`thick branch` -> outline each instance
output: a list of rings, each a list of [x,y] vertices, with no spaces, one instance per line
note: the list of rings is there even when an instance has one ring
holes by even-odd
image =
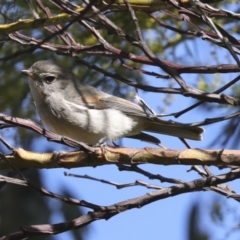
[[[63,13],[48,18],[30,19],[20,19],[16,22],[11,23],[7,24],[0,24],[0,34],[7,34],[11,33],[25,29],[32,29],[41,28],[46,26],[50,26],[54,25],[61,24],[69,22],[75,18],[75,17],[76,16],[64,13]],[[80,12],[84,10],[84,8],[80,7],[76,10],[79,12]]]
[[[224,166],[231,165],[240,166],[240,150],[203,150],[199,149],[177,150],[172,150],[156,148],[147,148],[143,149],[133,148],[119,148],[105,147],[104,149],[100,148],[95,148],[95,150],[90,152],[84,151],[49,153],[38,153],[27,151],[21,148],[17,149],[11,155],[6,155],[6,159],[15,167],[37,168],[58,168],[62,167],[67,168],[71,168],[91,166],[97,166],[113,164],[144,164],[149,163],[161,165],[207,165]],[[10,167],[1,158],[0,163],[0,169],[9,169]]]

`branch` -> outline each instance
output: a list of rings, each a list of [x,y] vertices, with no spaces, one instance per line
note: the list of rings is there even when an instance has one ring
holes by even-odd
[[[46,26],[50,26],[60,24],[66,23],[72,21],[76,16],[64,13],[50,17],[46,18],[32,19],[19,19],[19,21],[7,24],[0,24],[0,34],[7,34],[11,33],[25,29],[32,29],[41,28]],[[86,8],[80,7],[79,8],[75,10],[80,13],[81,12]]]
[[[85,9],[85,7],[75,5],[75,9],[71,9],[74,5],[72,4],[70,9],[68,10],[72,10],[71,14],[63,13],[53,16],[45,18],[33,19],[20,19],[19,21],[7,24],[0,24],[0,34],[7,34],[11,33],[25,29],[30,29],[43,28],[43,27],[66,23],[74,19],[76,16],[72,14],[74,11],[75,15],[77,13],[82,13]],[[132,7],[137,10],[151,10],[149,11],[165,9],[166,5],[163,0],[137,0],[139,1],[133,0],[129,0],[129,3],[132,4]],[[101,1],[104,3],[99,6],[107,6],[108,9],[122,9],[122,7],[126,9],[125,5],[123,4],[122,6],[122,1],[114,1],[116,4],[111,4],[112,1]],[[93,12],[90,12],[85,16],[88,17],[93,14]]]
[[[86,179],[103,183],[114,186],[118,189],[126,188],[128,187],[139,186],[143,186],[150,189],[162,189],[162,187],[155,185],[150,184],[142,181],[140,180],[136,180],[135,182],[127,183],[122,184],[110,181],[103,179],[99,179],[85,174],[85,175],[74,174],[66,172],[64,172],[65,177],[66,176],[80,178]]]
[[[47,42],[41,43],[42,40],[31,37],[26,36],[18,32],[9,35],[10,39],[19,43],[25,46],[36,46],[42,49],[54,51],[59,55],[70,56],[76,56],[80,53],[83,52],[87,54],[96,56],[98,55],[110,57],[114,59],[126,59],[132,62],[137,63],[154,66],[158,66],[158,64],[154,62],[148,57],[126,52],[113,46],[109,43],[103,46],[101,44],[97,44],[88,46],[84,46],[81,44],[74,44],[70,46],[56,44]],[[226,73],[236,73],[240,72],[240,68],[235,64],[223,64],[204,66],[198,66],[184,65],[169,61],[165,60],[162,60],[163,63],[170,68],[175,68],[179,74],[185,73],[188,74],[196,73],[201,74]]]
[[[204,150],[198,149],[178,150],[174,150],[155,148],[147,148],[143,149],[137,148],[115,148],[107,146],[103,149],[98,147],[94,148],[93,152],[80,151],[52,153],[38,153],[25,150],[21,148],[15,149],[12,154],[5,155],[6,159],[15,167],[35,168],[37,169],[46,168],[66,168],[87,167],[91,166],[94,167],[103,165],[118,164],[144,164],[148,163],[160,165],[202,165],[227,166],[229,165],[240,166],[240,150]],[[9,169],[10,167],[0,158],[0,169]]]
[[[19,231],[3,237],[0,240],[7,240],[24,239],[31,236],[49,235],[56,234],[70,230],[83,227],[89,224],[94,221],[103,219],[107,220],[114,216],[119,214],[127,210],[136,208],[138,209],[151,203],[159,200],[189,192],[197,191],[201,191],[205,188],[220,184],[232,180],[240,178],[240,173],[239,169],[235,169],[225,174],[198,179],[185,183],[178,184],[167,188],[163,188],[159,190],[148,193],[142,196],[130,199],[120,202],[114,204],[109,206],[99,206],[95,211],[89,212],[86,214],[70,221],[56,224],[52,224],[32,225],[21,227]],[[239,194],[233,194],[228,196],[237,200],[239,199]]]

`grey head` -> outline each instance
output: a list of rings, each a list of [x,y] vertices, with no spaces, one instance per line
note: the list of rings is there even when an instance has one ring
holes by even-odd
[[[98,102],[100,98],[105,98],[109,97],[109,95],[93,87],[83,83],[78,79],[74,73],[70,70],[65,69],[49,61],[42,60],[35,63],[27,70],[22,70],[22,74],[28,76],[30,89],[36,105],[40,105],[43,101],[47,102],[48,98],[51,102],[52,101],[58,97],[59,101],[63,99],[74,102],[77,104],[81,104],[90,105],[94,102]]]
[[[45,60],[41,60],[33,64],[29,69],[20,71],[25,75],[29,77],[29,83],[32,94],[35,95],[37,91],[41,93],[41,94],[48,95],[54,92],[56,93],[62,89],[64,89],[70,84],[71,86],[71,81],[69,80],[74,79],[74,78],[73,74],[69,71],[49,61]]]
[[[42,60],[35,63],[28,69],[26,70],[22,70],[21,73],[27,76],[31,79],[35,81],[45,82],[49,84],[55,80],[60,80],[58,79],[65,80],[70,79],[68,78],[72,76],[68,76],[71,75],[68,71],[57,65],[51,62],[46,60]]]

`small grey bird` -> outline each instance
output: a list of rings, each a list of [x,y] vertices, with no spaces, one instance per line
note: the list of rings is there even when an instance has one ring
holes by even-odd
[[[184,138],[196,140],[201,140],[201,134],[204,130],[200,127],[192,126],[175,122],[165,121],[158,118],[150,119],[140,106],[126,100],[103,92],[91,86],[81,83],[79,79],[71,72],[49,61],[38,61],[32,65],[30,69],[26,70],[22,70],[22,74],[27,75],[29,79],[29,86],[39,115],[43,123],[53,132],[66,137],[92,145],[99,143],[102,139],[114,141],[114,140],[125,137],[130,137],[152,142],[158,144],[160,141],[156,138],[141,131],[152,132]]]

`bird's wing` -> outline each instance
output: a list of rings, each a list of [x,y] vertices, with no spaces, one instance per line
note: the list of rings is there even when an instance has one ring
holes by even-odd
[[[109,96],[105,98],[100,99],[98,104],[96,104],[96,109],[103,109],[100,107],[115,109],[120,111],[126,114],[134,116],[146,117],[146,114],[141,107],[131,102],[121,98],[113,96]]]
[[[91,109],[97,109],[101,110],[108,109],[113,109],[118,110],[124,113],[129,115],[136,116],[146,117],[145,113],[141,107],[134,103],[119,97],[114,96],[101,91],[91,86],[84,84],[79,84],[79,88],[74,89],[74,91],[78,91],[77,92],[78,97],[76,99],[76,94],[72,94],[69,98],[65,100],[73,103],[80,106],[85,106]]]

